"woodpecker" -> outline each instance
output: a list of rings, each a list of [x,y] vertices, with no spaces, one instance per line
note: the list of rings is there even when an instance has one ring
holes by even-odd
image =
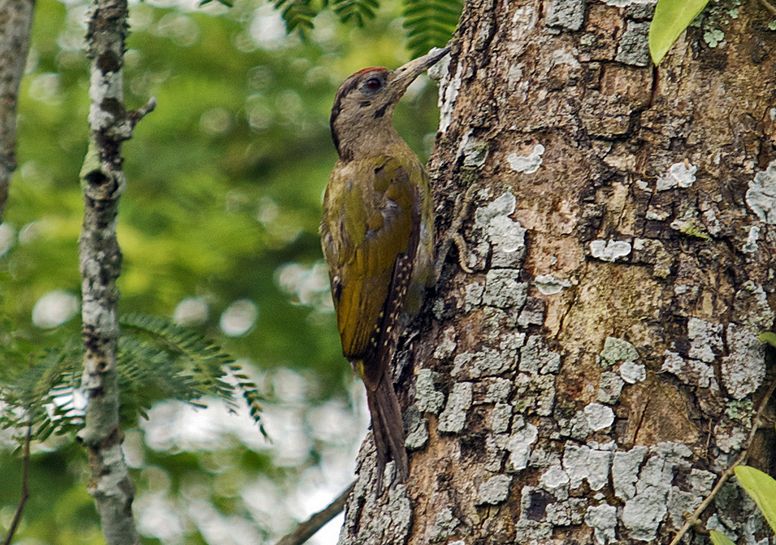
[[[392,381],[391,364],[400,333],[410,318],[419,311],[425,289],[433,282],[433,207],[428,177],[421,162],[393,127],[392,118],[394,107],[417,76],[440,60],[450,50],[446,48],[431,52],[392,71],[382,67],[369,67],[356,72],[343,83],[336,94],[330,118],[331,133],[339,158],[331,174],[325,193],[320,231],[323,253],[329,267],[331,289],[343,353],[365,384],[377,457],[377,491],[381,492],[383,469],[390,458],[394,459],[399,482],[405,482],[409,474],[402,415]]]

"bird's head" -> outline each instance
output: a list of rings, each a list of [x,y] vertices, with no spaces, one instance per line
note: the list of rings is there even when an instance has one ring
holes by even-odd
[[[425,55],[413,60],[392,71],[382,67],[371,67],[360,70],[352,75],[342,84],[337,92],[331,113],[330,122],[332,137],[341,159],[351,155],[355,144],[367,144],[371,134],[375,138],[384,130],[393,131],[391,121],[393,109],[410,85],[419,75],[437,62],[448,53],[449,47],[432,51]]]

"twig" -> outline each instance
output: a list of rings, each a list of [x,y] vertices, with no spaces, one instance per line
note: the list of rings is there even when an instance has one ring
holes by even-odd
[[[776,16],[776,6],[775,6],[768,1],[770,0],[760,0],[760,2],[763,6],[766,9],[774,16]]]
[[[718,481],[709,494],[686,521],[669,545],[678,545],[687,532],[694,526],[700,522],[700,517],[705,510],[712,502],[722,487],[733,474],[735,467],[745,463],[749,455],[749,451],[757,433],[760,429],[758,424],[761,419],[771,397],[776,389],[776,380],[774,380],[766,392],[758,407],[745,447],[736,459],[720,476]]]
[[[22,478],[20,498],[13,518],[3,545],[10,545],[21,521],[24,509],[29,496],[29,476],[30,454],[30,447],[32,432],[32,426],[28,425],[23,447],[22,470]]]
[[[138,109],[133,111],[129,112],[128,117],[130,124],[133,129],[144,117],[155,110],[157,103],[156,98],[151,96],[145,105]]]
[[[343,510],[347,498],[355,487],[355,481],[327,506],[322,510],[312,515],[305,521],[299,524],[296,529],[279,540],[275,545],[300,545],[306,542],[310,538],[327,523]]]

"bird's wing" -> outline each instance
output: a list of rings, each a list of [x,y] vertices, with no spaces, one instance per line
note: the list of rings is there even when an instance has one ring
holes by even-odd
[[[323,251],[329,265],[334,302],[344,355],[352,360],[362,360],[365,368],[359,370],[368,387],[376,388],[387,364],[386,352],[396,333],[395,327],[388,329],[397,319],[410,278],[418,243],[419,219],[419,196],[415,184],[411,183],[412,166],[405,167],[395,156],[359,161],[362,165],[332,174],[324,205],[324,217],[321,228]],[[358,180],[346,179],[353,176],[371,178]],[[419,169],[414,175],[424,175]]]

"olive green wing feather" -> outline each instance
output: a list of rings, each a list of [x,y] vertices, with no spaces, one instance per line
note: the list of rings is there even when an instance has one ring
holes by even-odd
[[[396,157],[383,157],[360,161],[348,171],[334,173],[327,190],[324,206],[324,217],[321,228],[323,251],[329,265],[334,302],[344,355],[353,360],[364,360],[365,370],[359,370],[368,385],[380,381],[385,361],[380,348],[389,319],[400,310],[401,297],[391,297],[392,293],[398,295],[403,284],[408,284],[418,242],[419,196],[410,176],[415,171],[410,164],[406,167]],[[364,177],[359,181],[344,178],[353,176]]]

